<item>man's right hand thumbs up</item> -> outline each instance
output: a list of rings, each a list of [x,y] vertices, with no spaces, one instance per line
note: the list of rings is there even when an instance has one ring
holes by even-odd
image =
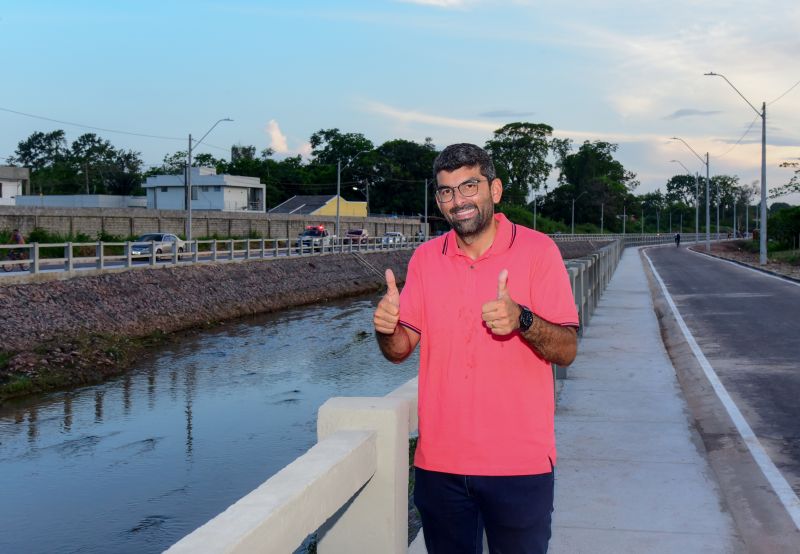
[[[379,303],[374,314],[373,321],[375,330],[379,333],[386,334],[393,334],[397,326],[399,320],[400,306],[400,294],[396,284],[395,278],[391,269],[386,269],[385,275],[387,286],[387,291]]]

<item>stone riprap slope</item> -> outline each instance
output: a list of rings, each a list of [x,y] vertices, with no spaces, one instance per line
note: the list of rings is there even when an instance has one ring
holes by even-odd
[[[370,270],[356,255],[347,254],[134,270],[48,282],[0,286],[0,398],[47,389],[94,382],[124,371],[138,349],[178,331],[202,327],[234,318],[375,291],[384,286],[383,269],[392,268],[398,280],[402,283],[412,250],[364,254],[359,256],[379,271]],[[602,245],[576,242],[560,242],[559,246],[565,259],[587,255]]]

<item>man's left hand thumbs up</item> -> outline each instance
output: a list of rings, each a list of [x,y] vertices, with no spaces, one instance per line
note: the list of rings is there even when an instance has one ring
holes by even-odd
[[[516,330],[519,326],[519,318],[521,310],[518,304],[511,299],[507,289],[508,271],[503,268],[498,277],[498,289],[497,298],[482,305],[482,318],[488,328],[493,334],[501,336],[510,334]]]

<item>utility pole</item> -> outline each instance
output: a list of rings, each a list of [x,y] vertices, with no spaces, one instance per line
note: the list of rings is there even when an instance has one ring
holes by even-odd
[[[695,202],[695,216],[696,214],[695,223],[695,245],[699,239],[699,175],[696,171],[695,176],[696,191]]]
[[[762,198],[761,211],[760,248],[760,265],[765,265],[767,262],[767,199],[766,176],[766,103],[762,102],[762,156],[761,179],[761,194]]]
[[[185,204],[187,212],[186,240],[191,251],[193,247],[192,242],[192,208],[191,204],[192,198],[191,170],[192,164],[192,154],[193,144],[192,135],[189,134],[187,163],[186,172],[186,200]],[[222,122],[232,122],[233,120],[229,118],[223,118],[214,123],[214,124],[197,143],[199,146],[218,124]]]
[[[424,238],[426,242],[428,239],[428,232],[429,234],[428,227],[428,179],[426,178],[424,182],[424,195],[425,199],[424,206]]]
[[[641,214],[641,230],[640,234],[643,235],[644,233],[644,210],[642,207]]]
[[[627,206],[623,205],[623,238],[626,233],[626,222],[627,218],[626,211],[626,207]]]
[[[340,217],[340,198],[341,176],[341,157],[337,161],[337,183],[336,212],[335,233],[335,237],[338,243],[339,239]]]
[[[706,251],[710,253],[710,209],[709,198],[710,180],[709,173],[710,175],[709,166],[709,155],[707,151],[706,156],[706,161],[705,161],[707,173],[706,178]]]
[[[192,232],[192,206],[191,202],[192,190],[191,178],[192,156],[192,136],[190,132],[188,139],[188,161],[186,169],[186,197],[187,221],[185,235],[190,248],[191,250]]]
[[[601,213],[600,228],[600,232],[601,236],[603,234],[604,214],[604,205],[605,204],[601,203]]]
[[[720,214],[719,216],[720,209],[721,197],[719,187],[719,182],[717,183],[716,192],[716,240],[719,241],[720,239]]]

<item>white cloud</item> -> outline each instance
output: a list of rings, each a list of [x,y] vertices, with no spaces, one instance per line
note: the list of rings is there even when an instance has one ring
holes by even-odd
[[[270,141],[268,145],[273,151],[279,154],[285,154],[289,152],[286,136],[281,131],[279,125],[276,120],[273,119],[268,122],[265,128],[265,132],[269,137]]]
[[[406,123],[419,123],[432,126],[437,127],[477,130],[492,133],[497,127],[497,123],[475,120],[454,118],[429,114],[423,112],[411,110],[403,110],[396,108],[377,102],[368,102],[366,106],[368,111],[382,115],[399,122]]]
[[[366,102],[366,110],[384,116],[392,120],[407,124],[412,123],[420,124],[440,129],[459,129],[485,132],[487,139],[498,127],[497,123],[480,120],[455,118],[430,114],[416,110],[405,110],[374,101]],[[666,137],[650,133],[629,133],[577,130],[554,129],[553,135],[562,138],[570,138],[577,142],[585,140],[598,140],[614,142],[640,142],[665,141]]]
[[[304,142],[297,151],[303,158],[308,159],[310,158],[313,148],[310,142]]]

